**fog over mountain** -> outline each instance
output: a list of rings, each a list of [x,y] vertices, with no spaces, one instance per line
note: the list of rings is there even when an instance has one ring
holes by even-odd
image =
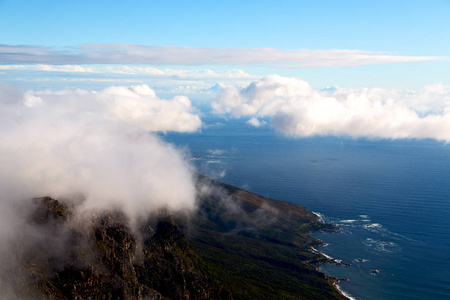
[[[121,208],[131,219],[163,207],[176,211],[193,209],[195,205],[195,190],[189,165],[183,158],[183,153],[150,132],[163,131],[194,131],[200,128],[201,120],[191,107],[189,99],[182,96],[167,100],[158,98],[148,86],[120,87],[111,87],[101,91],[71,90],[23,92],[13,86],[2,84],[0,88],[0,154],[2,167],[0,171],[0,209],[1,219],[0,241],[3,248],[8,247],[8,239],[15,236],[20,226],[20,216],[14,213],[16,206],[30,198],[44,196],[67,199],[83,199],[80,211]]]

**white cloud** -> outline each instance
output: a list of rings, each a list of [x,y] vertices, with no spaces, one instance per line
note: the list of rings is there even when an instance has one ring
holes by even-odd
[[[51,251],[50,257],[58,259],[59,255],[68,256],[64,245],[69,237],[66,226],[56,229],[29,223],[30,211],[36,208],[30,198],[49,196],[62,200],[73,200],[68,203],[74,206],[74,215],[69,219],[78,228],[89,221],[95,212],[106,210],[120,210],[125,213],[133,228],[139,219],[164,208],[174,212],[186,212],[195,209],[196,190],[191,167],[185,159],[186,155],[147,130],[156,131],[165,130],[191,131],[199,128],[200,120],[192,111],[189,100],[182,96],[169,100],[159,99],[153,90],[145,85],[128,87],[113,87],[97,92],[85,90],[29,91],[24,93],[12,86],[0,83],[0,262],[1,291],[2,298],[19,299],[8,293],[15,290],[15,278],[22,278],[22,254],[29,250],[38,249],[35,253],[46,261],[47,250]]]
[[[199,70],[168,69],[160,69],[149,67],[141,67],[129,66],[123,65],[125,66],[109,66],[105,68],[99,67],[91,68],[97,72],[134,75],[144,75],[156,77],[172,77],[184,79],[231,79],[252,78],[252,76],[244,71],[239,69],[235,69],[223,71],[214,71],[209,69]]]
[[[63,72],[82,73],[95,73],[95,72],[92,68],[79,66],[80,65],[38,65],[35,67],[39,70],[53,72]]]
[[[42,98],[49,102],[67,101],[72,104],[83,105],[90,103],[96,108],[96,113],[100,115],[106,113],[109,118],[116,117],[116,120],[120,120],[140,127],[146,131],[158,131],[165,132],[169,131],[188,132],[192,132],[201,128],[201,121],[199,116],[195,113],[190,101],[186,96],[177,96],[172,99],[162,99],[158,98],[154,91],[146,85],[140,85],[131,87],[117,86],[112,86],[99,92],[83,90],[68,90],[28,92],[27,95]]]
[[[219,156],[223,155],[227,152],[226,150],[218,149],[209,149],[208,148],[207,153],[213,156]]]
[[[224,64],[231,65],[254,64],[269,64],[280,67],[289,68],[318,67],[334,67],[388,63],[448,60],[448,57],[424,56],[409,56],[393,55],[381,52],[341,49],[321,50],[299,49],[249,48],[234,49],[224,48],[177,47],[171,46],[148,46],[132,44],[89,44],[83,46],[75,51],[59,50],[35,46],[22,46],[0,45],[0,61],[5,64],[35,63],[40,64],[129,64],[158,65],[205,65]],[[152,69],[147,69],[151,73]]]
[[[0,70],[11,70],[34,71],[56,72],[75,73],[97,73],[94,69],[90,67],[85,67],[78,65],[50,65],[46,64],[28,65],[20,65],[14,64],[16,65],[0,65]]]
[[[211,104],[216,112],[230,114],[236,117],[247,116],[256,117],[267,116],[271,118],[271,126],[284,134],[295,136],[330,135],[346,135],[354,137],[407,138],[430,138],[441,140],[450,141],[450,87],[441,85],[429,86],[420,91],[373,88],[374,89],[345,89],[336,87],[331,89],[315,90],[306,82],[297,78],[288,78],[274,75],[265,77],[243,88],[227,86]]]
[[[148,86],[122,87],[113,87],[97,92],[82,90],[30,91],[23,93],[11,87],[0,85],[0,156],[3,162],[0,171],[0,210],[8,209],[12,202],[33,197],[48,195],[56,198],[83,195],[86,199],[83,207],[100,209],[120,207],[131,217],[150,212],[163,207],[175,210],[189,210],[195,206],[195,191],[190,169],[180,152],[173,146],[164,142],[148,131],[196,131],[201,125],[200,118],[192,113],[189,100],[182,96],[169,100],[159,99]]]
[[[264,121],[260,121],[260,120],[254,117],[253,117],[246,122],[246,123],[250,125],[255,127],[259,127],[265,124],[265,122]]]
[[[160,131],[165,132],[169,131],[188,132],[192,132],[198,130],[201,126],[201,121],[197,114],[193,114],[190,100],[184,96],[177,96],[170,100],[160,99],[156,96],[155,92],[146,85],[142,85],[129,88],[121,87],[111,87],[104,90],[95,96],[108,99],[107,108],[115,115],[126,122],[138,125],[147,131]]]
[[[297,78],[289,78],[275,75],[265,77],[257,81],[253,82],[245,88],[241,88],[236,86],[225,86],[220,93],[218,98],[214,99],[211,104],[215,111],[221,113],[229,113],[235,116],[252,115],[260,116],[271,115],[282,105],[294,98],[307,97],[313,94],[313,89],[307,82]]]
[[[223,71],[214,71],[210,69],[198,70],[170,69],[159,69],[151,67],[142,67],[122,65],[95,66],[69,65],[31,64],[14,64],[12,65],[0,65],[0,70],[38,71],[49,72],[72,73],[95,73],[102,74],[137,75],[149,77],[164,78],[197,79],[195,80],[204,79],[256,79],[257,77],[251,75],[240,69],[235,69]]]

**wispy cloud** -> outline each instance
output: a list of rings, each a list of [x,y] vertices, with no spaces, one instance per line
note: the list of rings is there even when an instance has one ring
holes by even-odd
[[[95,66],[77,65],[62,65],[40,64],[6,64],[4,65],[0,65],[0,70],[34,71],[52,72],[65,73],[88,73],[107,74],[130,75],[139,75],[148,77],[167,78],[167,77],[185,79],[183,78],[200,79],[247,79],[251,78],[255,79],[257,77],[251,75],[240,69],[234,69],[223,71],[214,71],[210,69],[197,70],[175,69],[166,68],[161,69],[150,67],[123,65],[99,65]]]
[[[59,65],[37,64],[13,64],[11,65],[0,65],[0,70],[10,70],[33,71],[57,72],[72,73],[99,73],[90,67],[85,67],[78,65]]]
[[[172,46],[148,46],[132,44],[88,44],[80,47],[62,50],[36,46],[22,46],[0,45],[0,64],[61,64],[65,65],[88,64],[128,64],[151,65],[234,65],[259,64],[268,64],[275,67],[288,68],[334,67],[373,64],[448,60],[448,57],[430,56],[403,56],[380,52],[342,49],[321,50],[301,49],[248,48],[235,49],[229,48],[176,47]]]
[[[144,75],[147,77],[160,77],[206,79],[228,78],[229,79],[250,78],[254,77],[242,70],[235,69],[223,71],[214,71],[209,69],[199,70],[167,69],[169,68],[162,69],[147,67],[141,67],[125,65],[92,66],[72,65],[31,64],[12,64],[10,65],[0,65],[0,70],[38,71],[49,72],[72,73],[88,73],[130,75]]]
[[[300,79],[271,75],[258,80],[243,88],[232,86],[224,87],[212,104],[215,112],[229,114],[236,117],[251,117],[248,123],[254,126],[259,124],[254,117],[265,117],[269,119],[272,127],[287,135],[300,137],[318,135],[346,135],[354,137],[394,138],[430,138],[440,140],[450,141],[450,87],[442,85],[431,85],[419,91],[375,88],[371,89],[347,89],[335,87],[323,90],[317,90],[312,88],[309,83]]]

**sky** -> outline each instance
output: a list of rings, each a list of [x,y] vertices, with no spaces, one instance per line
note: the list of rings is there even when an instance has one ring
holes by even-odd
[[[122,67],[148,67],[184,71],[183,80],[191,80],[194,75],[185,73],[203,73],[210,70],[220,74],[204,75],[202,80],[194,79],[201,88],[220,82],[247,84],[257,77],[275,74],[307,80],[316,88],[338,85],[344,87],[377,87],[419,89],[431,84],[450,84],[449,62],[450,1],[225,1],[45,1],[0,1],[0,67],[0,79],[16,82],[30,88],[67,87],[103,88],[118,81],[134,83],[147,83],[161,91],[174,84],[159,76],[148,76],[149,71],[133,76],[124,76],[110,70]],[[223,74],[238,69],[249,76],[243,77]],[[71,68],[93,68],[93,72],[66,72]],[[53,70],[49,66],[68,66],[64,73]],[[177,86],[187,86],[180,79]]]
[[[20,99],[27,108],[38,106],[59,95],[63,103],[68,98],[85,95],[102,103],[103,109],[121,119],[152,132],[171,131],[190,132],[202,129],[206,115],[213,115],[246,120],[249,126],[264,127],[298,138],[319,135],[340,135],[353,137],[432,139],[450,141],[450,6],[450,1],[225,1],[6,1],[0,3],[0,81],[22,91]],[[114,103],[104,104],[105,97]]]

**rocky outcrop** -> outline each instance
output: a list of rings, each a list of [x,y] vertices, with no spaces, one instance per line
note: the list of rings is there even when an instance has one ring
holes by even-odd
[[[133,231],[128,227],[126,217],[118,212],[106,212],[93,216],[87,223],[85,219],[83,224],[71,219],[72,215],[70,206],[49,197],[34,199],[36,207],[28,221],[41,231],[53,232],[56,237],[64,237],[54,241],[56,245],[51,245],[46,241],[37,240],[28,246],[28,250],[21,258],[24,268],[24,274],[27,278],[26,282],[32,283],[37,293],[48,299],[215,299],[231,299],[231,294],[216,281],[207,277],[201,270],[205,269],[202,262],[192,250],[178,227],[170,216],[163,213],[153,216],[141,223],[138,229]],[[48,253],[43,256],[36,251]],[[54,247],[59,251],[48,251]]]

